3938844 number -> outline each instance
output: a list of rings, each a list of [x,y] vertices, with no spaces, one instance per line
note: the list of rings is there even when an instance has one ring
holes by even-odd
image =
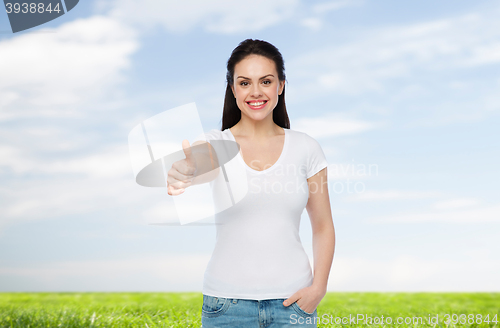
[[[444,324],[469,324],[494,323],[498,324],[498,315],[491,316],[491,318],[489,314],[484,315],[478,314],[455,314],[449,315],[451,314],[444,314]]]
[[[7,14],[14,13],[34,13],[32,14],[39,13],[49,12],[50,13],[55,12],[60,13],[61,10],[58,2],[52,9],[52,3],[50,3],[46,6],[42,3],[13,3],[15,4],[9,3],[5,3]]]

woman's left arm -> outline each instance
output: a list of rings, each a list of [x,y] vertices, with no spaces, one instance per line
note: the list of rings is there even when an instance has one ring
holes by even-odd
[[[313,237],[314,275],[313,284],[296,292],[296,293],[283,302],[284,306],[288,306],[296,301],[300,308],[307,312],[312,313],[317,307],[325,295],[327,290],[327,284],[330,271],[332,264],[335,246],[335,234],[328,191],[327,168],[325,168],[307,180],[309,188],[309,198],[306,207],[311,222]]]

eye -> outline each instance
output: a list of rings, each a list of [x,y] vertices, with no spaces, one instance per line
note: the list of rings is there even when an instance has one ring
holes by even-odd
[[[263,83],[267,85],[271,84],[271,81],[269,80],[264,80]]]
[[[241,84],[240,85],[244,86],[248,85],[248,82],[244,81],[243,81],[239,83]]]

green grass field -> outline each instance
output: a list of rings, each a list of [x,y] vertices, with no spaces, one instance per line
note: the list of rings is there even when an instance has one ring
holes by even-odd
[[[126,327],[201,327],[202,293],[0,293],[0,327]],[[500,327],[500,293],[327,293],[317,310],[318,314],[318,327]],[[429,318],[434,318],[432,323],[428,323]],[[389,316],[393,322],[386,322]],[[371,325],[367,316],[372,318]]]

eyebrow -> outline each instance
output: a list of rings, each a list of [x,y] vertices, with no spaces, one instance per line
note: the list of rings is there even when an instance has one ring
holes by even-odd
[[[264,76],[259,79],[263,79],[269,76],[275,77],[273,76],[275,75],[269,74],[268,74]],[[239,78],[246,79],[250,80],[250,78],[242,76],[238,76],[237,79]]]

